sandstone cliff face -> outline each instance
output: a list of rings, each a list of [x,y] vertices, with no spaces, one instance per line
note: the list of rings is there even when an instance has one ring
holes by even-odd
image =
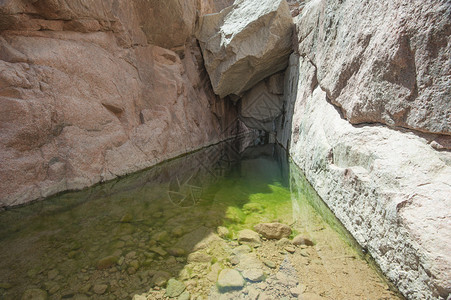
[[[443,1],[383,1],[371,2],[346,0],[342,1],[310,1],[295,20],[298,32],[299,55],[293,55],[285,75],[285,118],[279,121],[278,141],[290,147],[290,154],[319,194],[362,246],[366,247],[387,275],[409,299],[446,299],[451,291],[451,248],[448,242],[451,238],[451,153],[443,148],[449,147],[450,111],[450,6]]]
[[[213,1],[95,1],[28,1],[10,0],[0,2],[0,162],[0,207],[20,204],[65,190],[81,188],[153,165],[161,161],[218,141],[231,135],[237,127],[235,108],[214,95],[211,90],[199,48],[192,38],[197,12],[206,13],[218,11]]]

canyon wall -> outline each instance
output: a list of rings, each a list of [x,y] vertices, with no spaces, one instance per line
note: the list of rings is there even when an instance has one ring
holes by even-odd
[[[167,159],[225,139],[245,128],[238,122],[236,108],[229,102],[223,101],[213,93],[194,34],[195,23],[199,15],[218,11],[228,5],[230,1],[197,0],[145,1],[58,1],[48,0],[36,1],[9,0],[0,2],[0,125],[0,207],[17,205],[62,191],[81,188],[145,168]]]
[[[296,53],[291,56],[289,66],[285,74],[285,116],[279,119],[277,137],[278,141],[289,148],[293,161],[303,169],[308,180],[331,209],[362,246],[373,256],[383,271],[408,299],[447,299],[451,291],[451,158],[450,148],[451,104],[451,25],[451,6],[445,1],[331,1],[314,0],[309,2],[295,19],[297,34]]]

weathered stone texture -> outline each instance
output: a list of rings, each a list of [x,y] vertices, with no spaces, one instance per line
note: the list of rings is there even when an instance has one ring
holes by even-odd
[[[291,35],[293,23],[288,5],[285,0],[267,0],[261,1],[237,0],[232,6],[223,10],[217,14],[206,15],[199,19],[199,27],[196,34],[203,52],[206,68],[209,74],[215,93],[221,97],[232,94],[240,96],[258,82],[271,75],[286,68],[289,54],[292,50],[292,44]]]
[[[120,1],[114,2],[90,1],[89,5],[81,1],[38,1],[33,3],[18,0],[0,2],[0,13],[0,116],[0,206],[16,205],[64,190],[81,188],[150,166],[161,161],[218,141],[231,135],[226,129],[237,117],[234,107],[217,98],[212,91],[205,71],[200,50],[192,39],[196,14],[182,9],[181,4],[195,8],[196,2],[167,1],[160,5],[154,5],[148,1]],[[144,18],[143,9],[156,11],[167,10],[164,19]],[[157,25],[165,24],[166,37],[162,40],[153,29]],[[161,47],[172,47],[176,52]],[[172,30],[178,32],[170,38]]]
[[[331,102],[339,107],[347,120],[354,124],[371,123],[382,123],[390,126],[403,127],[425,132],[451,135],[451,61],[451,28],[450,23],[451,7],[447,1],[380,1],[372,2],[352,0],[346,1],[328,1],[314,0],[307,5],[298,21],[298,29],[299,53],[310,60],[317,69],[317,77]]]
[[[279,123],[278,140],[284,144],[290,143],[290,154],[319,194],[361,245],[367,248],[385,273],[408,299],[427,299],[446,298],[451,291],[451,249],[447,241],[451,239],[451,153],[443,148],[439,152],[437,144],[449,145],[450,111],[450,79],[449,16],[449,7],[442,1],[419,2],[389,1],[368,2],[362,1],[310,1],[296,19],[299,41],[299,56],[293,55],[285,77],[285,92],[287,115]],[[399,127],[407,127],[415,130],[409,131]]]

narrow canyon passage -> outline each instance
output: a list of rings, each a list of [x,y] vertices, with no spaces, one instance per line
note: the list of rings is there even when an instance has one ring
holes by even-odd
[[[451,300],[451,55],[451,2],[442,0],[415,1],[393,0],[367,1],[351,0],[0,0],[0,299],[118,299],[149,300],[255,299],[405,299]]]

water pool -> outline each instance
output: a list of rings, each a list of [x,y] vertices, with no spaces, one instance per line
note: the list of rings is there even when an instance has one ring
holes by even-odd
[[[21,207],[0,212],[0,299],[133,299],[165,299],[170,296],[181,299],[400,299],[398,295],[374,266],[313,190],[296,166],[289,161],[284,150],[275,145],[253,145],[250,141],[237,140],[222,143],[164,163],[145,171],[77,192],[69,192]],[[284,223],[292,228],[291,236],[279,240],[260,238],[259,242],[238,240],[244,229],[253,229],[257,223]],[[220,273],[222,281],[239,282],[228,286],[217,280]],[[291,244],[294,237],[305,239],[298,245]],[[237,271],[226,274],[225,270]]]

